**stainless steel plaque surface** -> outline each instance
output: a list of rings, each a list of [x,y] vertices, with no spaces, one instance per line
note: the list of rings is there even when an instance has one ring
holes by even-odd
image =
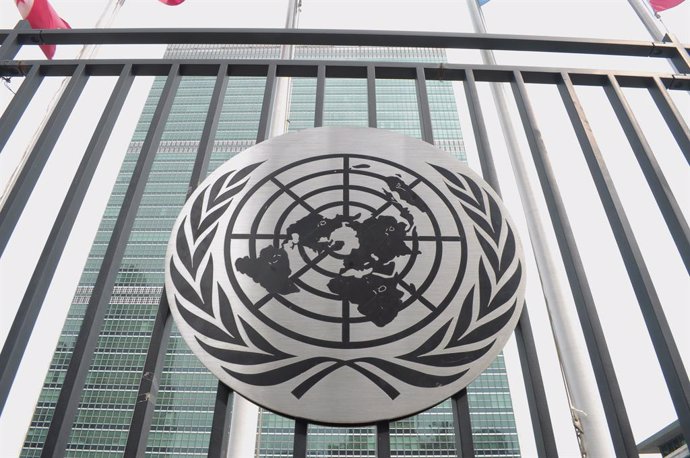
[[[229,387],[261,406],[286,415],[322,423],[363,424],[407,416],[441,402],[469,384],[499,353],[516,325],[524,300],[524,257],[514,227],[496,193],[467,166],[427,143],[389,131],[364,128],[314,128],[268,140],[234,157],[209,176],[191,196],[175,223],[166,258],[166,289],[171,310],[183,338],[203,363]]]

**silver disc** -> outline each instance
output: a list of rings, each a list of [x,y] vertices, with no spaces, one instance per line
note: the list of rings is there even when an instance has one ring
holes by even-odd
[[[170,308],[182,336],[204,365],[232,389],[261,406],[291,417],[332,424],[364,424],[407,416],[433,406],[467,386],[498,355],[516,325],[523,304],[525,283],[523,253],[512,223],[496,193],[467,166],[427,143],[389,131],[363,128],[315,128],[271,139],[238,154],[211,174],[190,196],[174,226],[166,258],[166,289]]]

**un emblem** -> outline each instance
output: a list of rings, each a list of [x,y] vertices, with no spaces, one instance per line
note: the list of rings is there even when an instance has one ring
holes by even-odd
[[[466,166],[426,143],[388,131],[356,128],[316,128],[278,137],[251,148],[228,161],[206,179],[192,195],[175,223],[166,258],[166,288],[169,305],[182,336],[201,361],[229,387],[258,404],[285,415],[323,423],[362,424],[403,417],[430,407],[464,388],[491,363],[508,339],[517,322],[524,300],[523,255],[512,224],[495,192]]]

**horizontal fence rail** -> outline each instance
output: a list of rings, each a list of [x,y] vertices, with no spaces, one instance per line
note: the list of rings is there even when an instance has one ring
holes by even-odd
[[[39,74],[45,77],[70,76],[82,63],[90,76],[118,76],[125,65],[131,65],[136,76],[166,76],[172,65],[179,65],[181,76],[216,76],[220,66],[228,63],[228,73],[233,76],[266,77],[269,67],[276,66],[277,77],[317,77],[319,65],[325,66],[327,78],[367,78],[367,68],[372,65],[372,61],[347,61],[253,60],[235,60],[228,62],[224,60],[144,59],[109,59],[85,61],[70,60],[60,61],[0,61],[0,77],[26,76],[34,66],[39,66]],[[376,79],[415,79],[417,68],[423,67],[426,80],[455,81],[465,81],[466,72],[472,70],[477,82],[512,82],[514,71],[520,71],[525,83],[544,84],[559,84],[563,72],[568,74],[573,84],[579,86],[604,86],[609,84],[609,74],[617,78],[620,87],[637,88],[653,87],[657,78],[665,89],[690,90],[690,75],[664,73],[620,71],[483,65],[477,64],[441,64],[398,62],[375,62]]]
[[[24,77],[24,82],[0,118],[0,153],[45,77],[71,77],[70,82],[0,212],[0,255],[7,244],[58,139],[88,79],[113,75],[119,77],[63,204],[1,353],[0,412],[7,400],[42,305],[80,207],[134,79],[138,76],[166,77],[162,93],[143,145],[81,326],[45,440],[42,457],[65,457],[78,405],[127,242],[180,80],[184,77],[208,76],[216,78],[189,185],[188,197],[207,172],[227,88],[234,77],[266,77],[255,143],[269,139],[277,77],[315,77],[314,127],[324,126],[326,90],[329,78],[359,78],[366,84],[367,124],[377,128],[376,80],[401,79],[414,81],[421,139],[434,144],[434,132],[427,85],[429,81],[462,81],[483,176],[500,194],[500,188],[477,86],[481,82],[509,83],[528,143],[581,326],[616,455],[627,458],[638,454],[597,308],[561,195],[527,90],[527,84],[550,85],[558,91],[591,174],[635,292],[686,441],[690,441],[690,382],[645,262],[576,93],[575,86],[601,87],[614,111],[686,268],[690,272],[690,230],[682,212],[621,88],[646,88],[686,160],[690,162],[690,129],[668,92],[690,90],[690,74],[436,63],[311,60],[163,59],[13,60],[23,45],[52,44],[272,44],[451,48],[587,54],[660,58],[673,60],[680,71],[687,71],[687,47],[678,43],[476,34],[260,29],[167,29],[31,30],[22,22],[13,30],[0,30],[0,77]],[[163,290],[138,386],[138,404],[134,406],[125,450],[127,457],[144,455],[173,325]],[[515,332],[538,457],[558,457],[558,436],[554,431],[529,314],[526,307]],[[224,384],[217,385],[208,456],[220,457],[227,455],[232,393]],[[464,458],[475,456],[467,389],[451,397],[456,450]],[[297,418],[292,435],[293,457],[308,457],[309,422]],[[378,458],[391,457],[391,422],[375,424],[375,448]]]
[[[458,49],[487,49],[517,51],[530,51],[666,58],[676,58],[679,54],[679,46],[673,43],[623,40],[588,39],[497,34],[415,32],[398,32],[330,30],[243,29],[109,29],[47,30],[0,30],[0,40],[13,40],[14,45],[66,44],[78,45],[89,44],[140,44],[268,44],[364,46],[449,48]]]

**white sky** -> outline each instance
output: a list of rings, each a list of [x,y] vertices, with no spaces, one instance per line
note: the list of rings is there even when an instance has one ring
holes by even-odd
[[[554,87],[529,87],[556,173],[563,177],[562,190],[607,337],[636,440],[640,442],[676,418],[619,255],[594,190]],[[10,401],[0,421],[0,438],[4,456],[15,456],[21,447],[50,359],[113,182],[152,79],[138,78],[116,129],[77,222],[75,230],[54,280]],[[687,368],[690,364],[690,335],[685,331],[690,320],[690,283],[648,189],[639,170],[600,88],[577,88],[645,256]],[[5,338],[60,203],[89,138],[80,133],[93,131],[114,80],[108,77],[107,82],[90,81],[73,114],[0,263],[0,297],[2,301],[0,340]],[[492,0],[483,8],[489,32],[620,39],[651,40],[625,0]],[[455,32],[472,31],[464,0],[304,0],[299,28],[404,30]],[[188,0],[178,7],[168,7],[155,0],[128,0],[112,27],[283,27],[287,0]],[[536,269],[532,263],[529,272],[529,305],[562,456],[574,456],[578,453],[572,435]],[[625,90],[641,120],[648,138],[684,212],[690,213],[690,171],[645,91]],[[609,68],[670,72],[663,60],[498,52],[498,63],[523,65]],[[43,83],[17,131],[0,156],[0,185],[3,189],[32,136],[31,119],[40,119],[57,86],[56,80]],[[521,443],[525,457],[535,456],[514,342],[505,348]],[[495,115],[485,106],[506,202],[522,230],[523,243],[527,246],[527,237]],[[93,27],[106,4],[106,0],[53,0],[56,9],[74,28]],[[685,43],[690,42],[690,1],[662,14],[665,24]],[[111,46],[101,50],[98,57],[160,57],[163,46],[128,47]],[[456,89],[471,165],[478,168],[460,85]],[[0,2],[0,28],[12,28],[20,17],[12,0]],[[449,56],[453,62],[480,62],[478,51],[450,51]],[[685,94],[672,94],[686,118],[690,120],[690,98]],[[72,58],[78,47],[59,46],[56,58]],[[17,59],[41,58],[38,48],[25,48]],[[12,93],[0,86],[0,111],[7,105]],[[479,84],[484,102],[489,103],[487,85]]]

